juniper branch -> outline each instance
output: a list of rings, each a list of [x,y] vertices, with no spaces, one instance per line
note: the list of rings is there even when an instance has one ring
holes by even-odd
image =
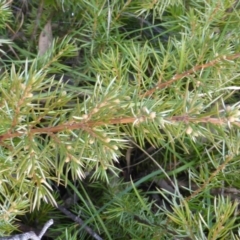
[[[108,124],[110,125],[123,124],[130,124],[136,122],[137,118],[135,117],[129,117],[123,118],[119,117],[121,118],[114,118],[110,120],[106,121],[95,121],[81,122],[69,121],[63,124],[58,125],[56,126],[52,126],[40,128],[33,128],[28,130],[30,131],[26,132],[22,131],[14,132],[7,132],[1,135],[0,136],[0,141],[1,145],[4,140],[25,135],[26,134],[34,135],[35,134],[47,134],[59,132],[67,130],[72,130],[83,129],[88,130],[86,129],[104,125]],[[185,115],[183,116],[174,116],[166,118],[166,121],[172,122],[195,123],[210,123],[216,125],[222,125],[220,126],[227,125],[230,121],[226,118],[204,117],[203,118],[191,117]],[[231,125],[232,124],[239,127],[240,123],[237,121],[231,121]]]

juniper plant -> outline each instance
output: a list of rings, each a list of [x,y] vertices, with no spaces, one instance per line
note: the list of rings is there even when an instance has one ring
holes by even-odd
[[[71,0],[57,1],[43,0],[37,1],[2,1],[0,5],[1,57],[0,106],[1,115],[0,124],[0,236],[7,236],[18,231],[27,232],[30,226],[37,232],[47,220],[54,217],[54,224],[47,235],[51,238],[69,239],[236,239],[240,237],[238,204],[240,191],[239,168],[239,115],[239,89],[240,37],[239,1],[232,0],[168,1]]]

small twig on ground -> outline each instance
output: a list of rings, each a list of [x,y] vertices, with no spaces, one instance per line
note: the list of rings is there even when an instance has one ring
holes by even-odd
[[[45,224],[43,228],[39,234],[39,236],[37,236],[41,239],[49,227],[53,224],[53,220],[52,219],[50,220]]]
[[[84,221],[80,218],[74,215],[74,214],[69,211],[64,207],[60,205],[58,205],[57,208],[68,217],[70,218],[77,223],[82,226],[82,225],[85,225],[85,226],[84,227],[84,228],[94,239],[99,240],[103,240],[98,234],[93,231],[90,227],[86,226],[85,224]]]
[[[46,223],[43,228],[38,237],[33,231],[32,231],[21,234],[13,235],[15,236],[4,237],[0,238],[0,240],[30,240],[28,239],[37,240],[41,240],[42,237],[50,226],[53,224],[53,220],[52,219],[47,222]]]
[[[44,0],[41,0],[41,1],[38,8],[37,16],[35,22],[35,26],[32,33],[31,40],[32,42],[33,40],[34,39],[38,28],[40,24],[40,20],[43,10]]]

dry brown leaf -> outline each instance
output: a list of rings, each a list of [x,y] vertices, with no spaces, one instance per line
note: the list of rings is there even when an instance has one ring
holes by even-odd
[[[38,45],[39,49],[39,53],[38,51],[39,56],[41,56],[48,50],[52,43],[53,39],[52,32],[52,28],[51,21],[50,19],[44,27],[39,37],[39,43]]]

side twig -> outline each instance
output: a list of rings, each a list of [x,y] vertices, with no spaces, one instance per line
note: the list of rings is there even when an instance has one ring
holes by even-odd
[[[203,190],[212,180],[221,170],[225,168],[225,166],[233,159],[230,157],[228,157],[225,162],[220,165],[212,174],[208,179],[200,188],[195,191],[189,196],[186,198],[184,199],[187,201],[191,200],[193,198],[198,195],[198,193],[202,192]]]
[[[199,65],[195,66],[192,68],[182,73],[174,75],[172,78],[165,82],[161,82],[159,79],[159,83],[153,88],[142,94],[142,97],[146,97],[152,94],[156,91],[160,89],[162,89],[183,78],[200,70],[202,70],[213,66],[217,63],[223,60],[227,60],[230,61],[240,57],[240,53],[236,53],[236,54],[228,56],[225,56],[219,57],[209,62]]]

